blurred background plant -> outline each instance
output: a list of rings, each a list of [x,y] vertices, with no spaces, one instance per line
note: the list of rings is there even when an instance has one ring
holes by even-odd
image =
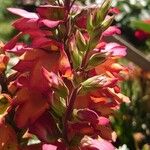
[[[14,20],[14,16],[10,15],[7,10],[8,7],[12,7],[17,5],[16,4],[15,0],[0,0],[0,40],[5,42],[10,39],[13,35],[14,30],[13,29],[11,26],[11,22]]]
[[[132,63],[125,60],[120,60],[123,62],[128,63],[130,67],[132,71],[128,80],[122,84],[122,92],[126,95],[131,99],[131,103],[129,105],[123,104],[119,112],[116,112],[116,116],[113,120],[114,127],[117,133],[118,137],[118,143],[122,145],[126,144],[129,149],[133,150],[137,149],[138,150],[145,150],[150,149],[150,73],[144,71],[140,68],[134,65],[135,64],[130,65]],[[150,0],[122,0],[118,1],[114,1],[114,6],[121,10],[116,19],[116,24],[121,28],[123,37],[132,44],[142,52],[144,53],[146,58],[149,59],[150,49]]]
[[[145,72],[143,71],[138,67],[133,64],[128,62],[129,64],[129,68],[132,68],[132,70],[129,77],[128,77],[127,81],[122,84],[122,92],[126,95],[131,99],[131,103],[127,105],[128,104],[123,104],[118,112],[116,112],[115,116],[112,120],[115,130],[117,133],[118,137],[116,145],[121,145],[126,144],[129,149],[132,150],[149,150],[150,148],[149,144],[150,144],[150,93],[150,73]]]
[[[141,51],[146,52],[150,51],[150,0],[122,0],[116,1],[114,0],[114,6],[118,8],[120,11],[120,12],[116,18],[116,23],[121,27],[123,34],[127,40],[131,42],[134,46],[138,47]]]
[[[118,150],[125,149],[136,150],[150,150],[150,73],[145,72],[141,69],[136,66],[132,63],[126,60],[120,60],[124,63],[128,64],[132,71],[126,82],[121,85],[123,93],[132,99],[130,104],[123,104],[119,112],[116,112],[115,116],[112,120],[115,131],[116,130],[118,137],[117,142],[115,143],[117,147],[124,145]],[[113,0],[113,5],[118,8],[120,12],[117,17],[115,23],[121,28],[124,38],[135,46],[143,52],[148,56],[150,52],[150,0]],[[0,0],[0,40],[4,42],[8,41],[15,33],[15,32],[11,26],[11,24],[15,18],[7,12],[6,8],[11,7],[20,7],[25,9],[29,11],[34,11],[36,5],[52,2],[54,0]],[[81,3],[85,5],[88,3],[94,3],[96,0],[77,0]],[[101,2],[102,0],[96,1]]]

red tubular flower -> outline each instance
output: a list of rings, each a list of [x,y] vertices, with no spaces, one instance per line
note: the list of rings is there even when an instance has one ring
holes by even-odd
[[[21,128],[29,126],[29,125],[34,123],[38,117],[39,118],[49,107],[49,103],[51,100],[51,95],[47,96],[47,97],[41,93],[35,90],[26,88],[21,88],[23,89],[19,90],[13,102],[13,106],[15,106],[17,107],[16,111],[15,120],[18,127]],[[26,115],[23,114],[25,113]]]
[[[10,116],[15,119],[15,124],[18,128],[26,130],[35,135],[42,143],[39,145],[42,150],[55,149],[65,150],[70,149],[74,150],[78,148],[89,150],[114,150],[114,148],[110,143],[113,139],[113,131],[110,126],[109,115],[113,114],[113,110],[118,109],[122,102],[129,102],[129,99],[120,93],[120,89],[118,85],[119,81],[123,80],[123,75],[128,73],[128,68],[118,64],[116,60],[126,55],[126,48],[116,43],[108,43],[103,40],[103,36],[110,36],[116,34],[120,34],[120,30],[114,26],[109,27],[113,20],[113,16],[108,16],[110,5],[110,0],[106,0],[99,9],[92,7],[88,13],[87,9],[81,10],[77,10],[69,8],[70,4],[66,6],[54,6],[50,5],[40,6],[36,9],[36,13],[29,12],[16,8],[9,8],[8,10],[13,13],[22,17],[13,23],[13,26],[21,32],[4,46],[5,51],[12,53],[18,56],[19,61],[11,68],[16,72],[9,77],[9,90],[13,96],[13,100],[9,107],[14,111],[14,116]],[[19,42],[24,34],[28,34],[30,38],[30,43]],[[33,149],[34,146],[25,147]]]

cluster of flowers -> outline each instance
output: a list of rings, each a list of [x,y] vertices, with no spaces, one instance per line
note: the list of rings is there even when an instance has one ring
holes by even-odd
[[[0,98],[0,149],[10,149],[14,150],[21,149],[27,150],[31,149],[56,150],[56,149],[65,150],[70,149],[75,150],[79,149],[86,150],[111,150],[115,149],[111,143],[115,138],[115,134],[111,128],[109,118],[113,113],[114,110],[118,109],[121,102],[129,102],[128,98],[120,93],[120,89],[118,84],[128,72],[127,68],[117,63],[117,59],[126,55],[126,48],[116,43],[107,43],[104,39],[115,34],[120,34],[120,30],[114,26],[110,26],[114,18],[113,10],[109,11],[111,2],[107,0],[100,7],[85,8],[73,5],[71,1],[67,0],[57,6],[49,5],[39,6],[35,13],[16,8],[8,8],[9,11],[22,17],[12,24],[20,32],[5,45],[1,44],[0,65],[0,74],[4,76]],[[7,53],[17,56],[19,60],[12,68],[15,72],[6,78],[5,72],[8,61]],[[27,146],[27,140],[36,136],[42,143]],[[24,43],[22,39],[25,35],[29,35],[29,39]]]

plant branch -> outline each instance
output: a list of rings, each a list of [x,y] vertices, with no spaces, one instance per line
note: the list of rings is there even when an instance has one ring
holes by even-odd
[[[71,68],[73,68],[73,65],[71,59],[71,55],[69,49],[69,39],[71,32],[72,28],[70,14],[70,0],[65,0],[64,5],[65,6],[67,10],[67,15],[69,16],[67,16],[65,24],[64,23],[66,31],[64,39],[64,45],[65,51],[67,55],[70,62]]]

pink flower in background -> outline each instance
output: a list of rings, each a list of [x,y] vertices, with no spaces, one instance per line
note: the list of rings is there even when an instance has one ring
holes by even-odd
[[[144,41],[150,37],[150,33],[145,32],[141,30],[136,30],[134,34],[136,38],[140,41]]]

